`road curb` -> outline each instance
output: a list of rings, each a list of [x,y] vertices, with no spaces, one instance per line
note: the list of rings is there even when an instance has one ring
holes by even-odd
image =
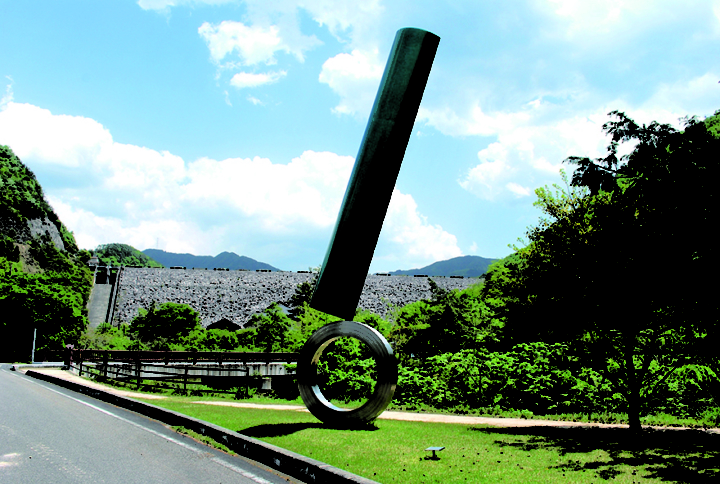
[[[218,426],[213,424],[147,403],[137,401],[32,370],[28,370],[25,375],[45,381],[143,415],[171,426],[181,426],[211,438],[225,445],[230,449],[240,455],[307,483],[329,483],[380,484],[375,481],[365,478],[316,460]]]

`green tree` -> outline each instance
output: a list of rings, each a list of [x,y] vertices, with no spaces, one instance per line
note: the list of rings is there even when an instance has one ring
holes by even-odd
[[[463,349],[475,347],[479,344],[492,343],[496,329],[487,307],[473,290],[457,291],[459,290],[448,291],[438,286],[432,279],[428,278],[432,297],[408,305],[402,308],[394,315],[395,323],[389,335],[389,339],[400,361],[408,363],[444,353],[457,353]]]
[[[115,267],[132,265],[133,266],[142,266],[163,268],[163,266],[155,261],[151,258],[133,247],[125,244],[114,243],[112,244],[106,244],[98,246],[96,250],[98,256],[104,264],[111,265]]]
[[[29,219],[42,219],[46,217],[57,227],[66,249],[70,254],[75,254],[78,250],[75,240],[72,234],[61,222],[45,198],[43,190],[32,171],[23,164],[10,147],[0,144],[0,218],[10,222],[11,226],[25,223]]]
[[[132,345],[132,340],[128,334],[129,325],[123,323],[120,327],[116,327],[108,323],[103,323],[94,328],[88,328],[84,334],[79,338],[77,347],[85,349],[110,350],[128,350]]]
[[[3,360],[12,361],[24,361],[30,359],[33,336],[33,330],[37,329],[36,351],[41,352],[45,350],[56,351],[62,350],[66,344],[77,344],[79,338],[87,325],[85,306],[87,301],[87,272],[72,265],[73,271],[62,273],[48,272],[37,274],[27,274],[22,271],[19,263],[0,258],[0,314],[6,315],[0,319],[0,339],[3,345],[0,351]]]
[[[239,344],[237,332],[234,331],[219,329],[207,329],[202,332],[199,342],[200,350],[207,351],[237,351]]]
[[[253,315],[245,326],[255,328],[255,346],[262,349],[266,352],[274,352],[287,351],[288,334],[294,322],[287,317],[277,303],[273,303],[261,313]]]
[[[310,282],[306,281],[298,284],[293,295],[291,296],[290,303],[291,307],[290,312],[290,317],[295,320],[299,319],[304,309],[304,304],[310,302],[313,293],[315,280]]]
[[[30,358],[34,329],[37,329],[36,350],[41,353],[45,350],[61,350],[65,344],[77,344],[80,336],[87,324],[86,309],[92,283],[92,276],[86,265],[86,251],[79,251],[73,236],[61,222],[45,199],[43,191],[34,175],[7,146],[0,146],[0,220],[7,229],[0,239],[0,310],[4,316],[0,320],[0,354],[6,359],[23,361]],[[30,219],[49,219],[57,228],[64,243],[65,251],[58,250],[47,235],[30,241],[12,238],[27,235],[23,228]]]
[[[707,342],[716,341],[718,305],[704,274],[715,273],[718,259],[713,257],[711,231],[718,221],[717,201],[713,186],[719,165],[714,161],[720,149],[720,140],[695,119],[685,119],[685,132],[657,123],[641,127],[620,112],[612,112],[620,121],[609,122],[602,128],[613,137],[606,157],[592,161],[587,158],[571,157],[564,161],[578,165],[570,188],[537,189],[538,205],[547,217],[528,231],[529,246],[516,250],[517,260],[504,266],[505,274],[489,274],[483,292],[501,297],[505,307],[505,335],[511,344],[528,341],[569,342],[586,367],[595,369],[614,382],[615,387],[625,395],[631,429],[640,430],[640,413],[645,410],[655,387],[677,369],[688,363],[715,359]],[[618,142],[638,141],[633,153],[617,158]]]
[[[153,302],[148,309],[141,308],[138,315],[133,320],[130,325],[130,332],[138,342],[148,345],[150,349],[161,350],[171,349],[171,345],[178,345],[194,331],[202,330],[199,313],[191,307],[185,304],[179,304],[168,302],[158,305]]]

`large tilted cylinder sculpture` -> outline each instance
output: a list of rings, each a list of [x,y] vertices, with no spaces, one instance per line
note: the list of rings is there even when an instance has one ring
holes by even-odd
[[[310,411],[322,421],[348,424],[371,421],[379,415],[391,401],[397,381],[397,364],[391,347],[381,334],[368,326],[352,321],[357,307],[402,162],[411,134],[440,39],[432,33],[420,29],[406,28],[398,31],[387,63],[334,230],[310,303],[310,307],[347,320],[326,325],[311,336],[302,351],[298,363],[298,382],[302,398]],[[378,378],[373,395],[362,407],[348,411],[337,408],[326,400],[317,384],[317,363],[322,352],[331,342],[343,336],[355,337],[369,346],[376,361]]]

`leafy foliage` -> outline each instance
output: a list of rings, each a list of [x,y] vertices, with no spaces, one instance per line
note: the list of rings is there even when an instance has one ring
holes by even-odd
[[[165,267],[130,245],[116,243],[99,245],[97,249],[97,254],[101,261],[106,265],[111,265],[115,267],[124,266]]]
[[[246,325],[255,329],[254,345],[266,352],[277,352],[286,346],[288,335],[292,322],[282,311],[277,303],[273,303],[262,313],[253,315]]]
[[[37,328],[36,351],[48,350],[55,351],[62,350],[66,344],[76,344],[80,336],[87,326],[86,307],[92,277],[86,268],[62,259],[63,264],[67,264],[66,270],[60,272],[48,271],[38,274],[28,274],[22,271],[20,263],[0,258],[0,312],[5,315],[0,321],[0,339],[3,343],[1,358],[6,361],[29,361],[33,337],[33,329]],[[55,250],[54,245],[48,244],[47,251]]]
[[[326,398],[342,400],[346,402],[367,399],[374,389],[376,377],[375,368],[375,362],[366,346],[354,338],[341,338],[331,343],[324,351],[318,365],[319,380]]]
[[[35,218],[41,218],[52,213],[52,209],[46,200],[41,187],[32,171],[24,165],[8,146],[0,145],[0,216],[9,216],[24,221]]]
[[[489,275],[483,294],[497,296],[505,303],[505,338],[514,344],[533,341],[567,342],[584,367],[603,375],[626,401],[632,428],[639,429],[640,412],[647,409],[652,389],[667,375],[686,364],[715,361],[706,343],[717,336],[717,318],[718,300],[712,296],[703,274],[718,267],[712,255],[711,227],[717,225],[718,209],[712,182],[717,176],[718,165],[713,158],[720,150],[720,140],[707,131],[705,124],[687,118],[685,132],[678,132],[668,125],[639,126],[620,112],[612,113],[620,119],[603,126],[612,137],[607,157],[595,160],[570,156],[566,161],[580,166],[566,190],[556,186],[556,192],[539,188],[537,204],[548,217],[528,231],[529,246],[516,250],[516,260],[503,266],[503,273]],[[683,284],[667,283],[667,269],[661,262],[670,252],[683,268]],[[634,151],[622,158],[617,157],[618,142],[638,141]]]
[[[486,340],[491,341],[498,321],[493,321],[484,303],[469,290],[463,291],[447,291],[439,287],[432,279],[428,278],[431,289],[431,298],[406,305],[394,315],[395,324],[388,337],[400,361],[407,363],[420,361],[433,355],[445,353],[456,353],[464,349],[473,347]]]
[[[313,282],[306,281],[299,284],[296,288],[294,293],[291,297],[290,304],[291,305],[290,316],[292,319],[296,320],[301,316],[304,306],[310,302],[314,288],[314,283],[317,279],[316,275]]]
[[[43,219],[47,217],[58,229],[67,251],[73,254],[78,253],[78,248],[72,234],[61,222],[45,198],[43,191],[32,171],[23,164],[10,147],[0,144],[0,220],[6,219],[15,223],[25,224],[29,219]]]
[[[198,312],[187,305],[168,302],[158,305],[153,302],[147,310],[141,309],[130,325],[129,331],[136,340],[146,345],[148,349],[159,350],[165,350],[174,349],[172,345],[180,345],[183,338],[189,337],[193,331],[203,330]]]
[[[92,277],[85,263],[89,254],[85,251],[79,251],[72,235],[59,220],[45,199],[42,189],[34,175],[7,146],[0,146],[0,222],[11,227],[21,226],[31,219],[49,219],[58,229],[65,245],[66,252],[58,250],[48,237],[32,240],[22,246],[7,233],[2,234],[0,241],[0,310],[4,316],[0,321],[0,359],[7,361],[25,361],[30,359],[34,330],[37,330],[36,351],[41,352],[47,350],[55,351],[62,350],[66,344],[76,344],[87,325],[86,308],[92,282]],[[37,273],[29,274],[23,270],[27,262],[32,262]],[[27,254],[21,257],[20,246]]]
[[[118,327],[113,326],[108,323],[103,323],[95,328],[88,328],[84,334],[78,339],[78,348],[93,349],[122,350],[126,350],[132,347],[132,340],[129,335],[129,325],[125,324]]]
[[[12,262],[19,262],[20,258],[19,250],[13,239],[4,234],[0,234],[0,257],[4,258]]]

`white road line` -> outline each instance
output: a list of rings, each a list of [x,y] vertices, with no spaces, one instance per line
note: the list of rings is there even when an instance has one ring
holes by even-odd
[[[155,431],[140,424],[131,421],[120,416],[91,404],[48,387],[32,380],[25,379],[8,371],[8,372],[23,380],[37,385],[70,399],[94,409],[100,412],[110,416],[146,431],[159,437],[172,442],[196,453],[203,454],[202,451],[186,443]],[[271,482],[241,468],[221,460],[214,456],[209,459],[245,477],[261,484],[272,484]]]

